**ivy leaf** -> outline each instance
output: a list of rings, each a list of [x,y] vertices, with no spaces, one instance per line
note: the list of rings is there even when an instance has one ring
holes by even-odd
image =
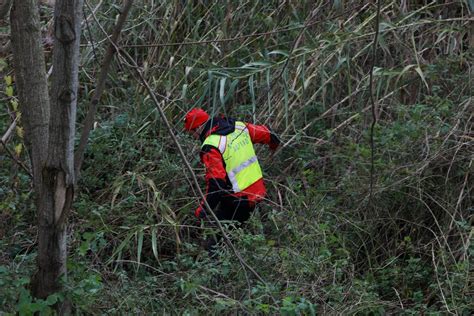
[[[12,84],[12,77],[10,76],[5,76],[4,79],[7,86],[13,85]]]
[[[17,126],[16,129],[17,136],[20,138],[24,138],[24,131],[23,127],[21,127]]]
[[[13,95],[13,87],[11,86],[7,86],[5,90],[6,94],[8,97],[12,97]]]
[[[18,101],[14,99],[12,99],[11,102],[10,102],[14,111],[14,112],[18,112]]]
[[[16,145],[14,150],[17,157],[19,157],[21,155],[22,149],[22,145],[21,143]]]
[[[4,70],[8,65],[4,58],[0,58],[0,72]]]

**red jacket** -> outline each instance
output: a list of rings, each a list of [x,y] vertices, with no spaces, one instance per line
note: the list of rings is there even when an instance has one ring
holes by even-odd
[[[232,192],[230,183],[227,177],[223,157],[218,149],[209,145],[204,145],[200,154],[201,161],[204,165],[206,170],[205,178],[206,180],[206,199],[212,209],[216,207],[222,197],[228,195],[239,197],[245,197],[251,202],[256,203],[260,201],[265,197],[266,191],[263,178],[262,178],[241,192],[235,193]],[[246,123],[252,143],[267,144],[273,151],[277,148],[280,142],[278,138],[270,129],[263,125],[257,125]],[[217,117],[208,121],[205,126],[200,138],[202,142],[211,134],[226,135],[233,132],[235,128],[235,120],[222,117]],[[195,211],[195,215],[199,217],[201,210],[205,209],[203,200]]]

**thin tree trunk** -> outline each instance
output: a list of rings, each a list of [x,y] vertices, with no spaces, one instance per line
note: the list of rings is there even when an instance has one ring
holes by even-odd
[[[11,34],[13,57],[13,61],[15,73],[15,81],[18,92],[20,110],[22,114],[22,121],[25,127],[26,136],[25,139],[30,155],[34,178],[34,185],[37,195],[41,190],[41,169],[45,162],[47,156],[49,132],[48,126],[50,111],[48,88],[43,50],[41,40],[41,34],[38,8],[35,0],[16,0],[11,11]]]
[[[33,166],[38,222],[38,269],[32,281],[33,294],[40,298],[45,298],[61,289],[60,277],[66,277],[66,226],[67,216],[72,204],[74,179],[73,156],[77,98],[80,31],[83,0],[61,0],[56,2],[54,15],[55,19],[53,61],[53,71],[51,89],[51,101],[49,97],[46,72],[41,37],[37,0],[15,0],[11,15],[11,23],[14,63],[17,87]],[[57,307],[60,314],[67,313],[66,303]]]
[[[76,176],[79,176],[90,132],[93,126],[95,113],[96,113],[99,101],[105,88],[105,85],[109,70],[113,57],[116,52],[117,43],[128,14],[133,3],[133,0],[126,0],[122,9],[119,17],[111,35],[109,44],[102,63],[97,83],[97,86],[92,97],[87,115],[84,121],[84,125],[79,144],[76,151],[74,160]]]
[[[60,277],[66,277],[66,267],[67,249],[66,245],[67,229],[67,218],[73,201],[74,175],[74,138],[77,100],[79,53],[82,11],[82,0],[58,0],[55,7],[54,18],[54,29],[53,72],[52,76],[49,133],[49,144],[47,160],[42,172],[42,189],[40,193],[38,244],[38,270],[33,283],[34,294],[38,297],[43,298],[60,290]]]

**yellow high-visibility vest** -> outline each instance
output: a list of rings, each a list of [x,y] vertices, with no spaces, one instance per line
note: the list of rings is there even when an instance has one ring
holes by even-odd
[[[253,145],[246,125],[242,122],[237,121],[235,124],[235,131],[227,135],[211,135],[206,138],[201,146],[210,145],[218,149],[223,157],[227,174],[232,186],[233,192],[236,193],[243,191],[263,177]]]

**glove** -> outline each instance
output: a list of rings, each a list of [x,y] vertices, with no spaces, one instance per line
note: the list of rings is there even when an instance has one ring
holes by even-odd
[[[277,149],[281,142],[277,135],[272,132],[271,132],[270,136],[270,140],[269,147],[272,151],[275,151]]]
[[[203,206],[199,206],[195,211],[194,213],[197,218],[202,218],[200,219],[206,218],[206,214],[207,215],[205,211],[202,207]]]
[[[270,143],[269,146],[270,150],[275,151],[276,151],[277,147],[278,149],[279,144]]]

